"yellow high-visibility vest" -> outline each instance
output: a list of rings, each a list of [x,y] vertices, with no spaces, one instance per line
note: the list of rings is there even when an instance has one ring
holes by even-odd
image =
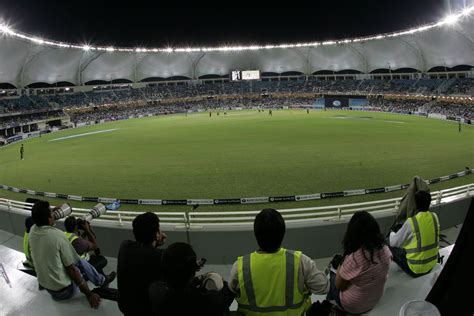
[[[439,229],[440,229],[438,221],[436,217],[433,213],[427,211],[425,212],[420,212],[414,216],[408,219],[412,230],[413,237],[410,243],[404,246],[406,253],[407,263],[413,273],[420,274],[427,273],[435,266],[438,261],[439,241]]]
[[[28,264],[31,266],[33,266],[30,249],[29,242],[29,235],[27,231],[25,231],[24,235],[23,244],[23,248],[26,259],[27,264]]]
[[[78,239],[79,238],[76,234],[65,231],[64,233],[70,242],[72,244],[74,240]],[[80,255],[81,258],[86,260],[87,262],[90,258],[89,253],[87,252],[83,253],[85,254]]]
[[[301,252],[288,250],[281,248],[275,253],[259,253],[255,252],[245,256],[238,257],[238,278],[240,290],[240,294],[236,299],[238,303],[238,311],[246,315],[270,315],[274,316],[293,315],[303,315],[311,305],[310,291],[306,290],[301,293],[298,287],[298,277]]]

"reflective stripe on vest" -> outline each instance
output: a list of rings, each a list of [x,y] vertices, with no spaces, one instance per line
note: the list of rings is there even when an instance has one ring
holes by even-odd
[[[238,268],[241,275],[239,278],[239,282],[243,281],[243,284],[239,285],[246,291],[241,291],[240,296],[237,300],[239,304],[239,310],[243,309],[247,310],[251,313],[272,313],[285,312],[285,314],[292,314],[291,312],[298,315],[302,314],[307,308],[305,304],[310,293],[299,293],[298,286],[295,282],[295,278],[297,282],[299,265],[295,267],[295,259],[300,257],[301,253],[296,254],[292,251],[286,250],[282,248],[279,252],[284,251],[284,256],[277,254],[279,260],[285,259],[285,287],[284,306],[267,306],[263,307],[257,305],[257,299],[253,281],[258,282],[252,278],[251,263],[252,255],[258,256],[263,254],[251,254],[238,258],[241,263]],[[295,291],[296,291],[298,302],[294,303]],[[278,298],[274,298],[274,301],[278,301]]]
[[[412,271],[419,274],[429,272],[437,262],[438,254],[439,224],[434,214],[430,212],[420,212],[415,216],[408,219],[411,226],[413,237],[412,241],[406,246],[404,248],[406,252],[407,263]],[[432,236],[429,232],[434,225],[434,233]],[[427,244],[428,240],[432,243]],[[433,236],[434,240],[430,237]]]
[[[25,231],[24,235],[23,244],[23,248],[26,259],[28,264],[32,265],[32,261],[30,248],[29,241],[29,234]]]
[[[79,238],[76,234],[65,231],[64,233],[72,245],[73,241]],[[86,260],[87,262],[90,258],[90,257],[88,253],[86,251],[84,254],[80,255],[81,258]]]

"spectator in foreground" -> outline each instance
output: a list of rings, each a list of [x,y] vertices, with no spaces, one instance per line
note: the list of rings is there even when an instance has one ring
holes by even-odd
[[[409,217],[397,233],[392,232],[389,237],[389,242],[394,261],[408,274],[413,277],[418,277],[429,273],[438,261],[439,241],[439,233],[440,229],[438,217],[435,213],[429,211],[431,200],[431,194],[425,191],[419,191],[415,193],[415,204],[418,212],[415,216]]]
[[[379,225],[370,213],[364,211],[360,211],[353,214],[348,226],[343,241],[343,246],[344,250],[343,257],[338,260],[336,255],[332,263],[333,269],[337,268],[337,273],[331,270],[330,275],[330,290],[327,297],[328,300],[334,300],[338,306],[348,313],[357,314],[368,312],[374,307],[383,295],[385,284],[387,280],[390,263],[392,257],[388,246],[384,245],[384,238],[380,231]],[[341,261],[339,267],[337,261]]]
[[[196,272],[199,271],[203,264],[197,261],[196,255],[191,246],[185,243],[174,243],[165,250],[163,256],[162,265],[164,273],[164,281],[160,281],[151,285],[149,293],[149,297],[154,315],[196,315],[217,316],[229,311],[229,307],[233,301],[234,295],[229,289],[227,284],[218,273],[209,273],[196,277]]]
[[[239,257],[232,267],[230,279],[230,290],[235,293],[239,312],[254,315],[258,313],[264,313],[270,315],[302,315],[311,305],[311,293],[318,294],[326,294],[329,288],[329,283],[325,274],[318,270],[313,260],[299,251],[288,250],[281,247],[285,232],[285,221],[279,212],[273,209],[264,209],[256,217],[254,223],[254,231],[259,249],[251,254]]]
[[[144,316],[152,314],[150,302],[148,298],[148,293],[150,285],[156,281],[162,280],[162,275],[161,260],[164,250],[156,248],[163,245],[166,239],[166,234],[160,231],[159,219],[157,215],[151,212],[147,212],[139,215],[132,222],[133,230],[135,241],[127,240],[122,242],[118,255],[117,270],[117,280],[119,295],[118,305],[121,312],[128,316],[133,315],[137,315]]]
[[[49,202],[45,201],[37,201],[32,208],[32,217],[35,224],[31,228],[29,236],[30,253],[37,276],[40,287],[46,289],[55,300],[65,300],[73,297],[78,289],[86,296],[92,308],[98,308],[100,301],[100,297],[89,290],[88,286],[81,273],[87,278],[97,285],[108,285],[109,281],[103,276],[97,273],[93,267],[79,257],[62,231],[54,227],[54,221],[50,207]]]
[[[80,257],[87,261],[101,274],[105,275],[103,269],[107,264],[107,259],[100,254],[96,237],[90,226],[90,223],[81,219],[77,219],[73,216],[68,216],[65,221],[64,224],[66,230],[64,233]],[[95,254],[90,254],[93,250]]]

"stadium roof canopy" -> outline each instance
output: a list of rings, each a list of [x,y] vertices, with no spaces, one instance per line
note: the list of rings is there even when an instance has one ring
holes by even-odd
[[[346,70],[367,73],[380,69],[395,70],[405,68],[411,68],[421,72],[426,72],[435,67],[453,67],[463,65],[474,66],[474,6],[456,15],[452,15],[437,23],[395,33],[352,39],[334,41],[265,46],[199,48],[172,48],[154,49],[132,48],[96,47],[89,45],[78,45],[41,39],[18,32],[10,28],[5,24],[0,24],[0,84],[7,83],[19,88],[36,83],[46,83],[69,82],[75,85],[82,85],[91,81],[107,81],[122,80],[137,82],[151,78],[169,78],[176,77],[196,79],[206,76],[226,76],[234,69],[257,69],[264,73],[299,73],[307,75],[322,71],[336,72]]]

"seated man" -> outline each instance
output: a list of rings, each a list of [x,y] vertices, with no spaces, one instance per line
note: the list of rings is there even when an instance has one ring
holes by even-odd
[[[393,256],[393,260],[410,276],[417,277],[429,273],[438,261],[439,239],[439,232],[440,228],[438,218],[436,214],[429,211],[431,200],[431,194],[425,191],[419,191],[415,193],[415,202],[418,213],[407,220],[397,233],[392,232],[389,237],[389,245]]]
[[[257,251],[239,258],[233,265],[230,278],[230,290],[236,293],[236,299],[239,305],[237,310],[244,314],[255,315],[261,313],[269,315],[302,315],[311,305],[311,293],[318,294],[328,293],[329,283],[325,274],[318,270],[313,260],[299,251],[288,250],[281,247],[285,232],[285,222],[280,213],[273,209],[264,209],[256,217],[254,223],[254,232],[259,247]]]
[[[66,236],[74,248],[81,258],[89,262],[100,274],[105,275],[103,269],[107,264],[107,259],[103,256],[100,253],[95,235],[90,227],[90,223],[81,219],[77,219],[73,216],[69,216],[64,223]],[[96,251],[93,256],[88,253],[92,251]],[[80,230],[84,232],[82,235]]]
[[[114,275],[106,277],[97,273],[97,271],[86,261],[81,259],[75,251],[62,231],[54,227],[54,221],[50,207],[49,202],[45,201],[37,201],[32,208],[32,217],[35,223],[30,230],[29,239],[30,252],[33,265],[34,265],[40,287],[46,289],[55,300],[63,300],[68,299],[74,296],[78,289],[86,295],[91,307],[95,308],[99,307],[100,297],[90,291],[85,280],[89,280],[97,286],[107,286],[115,277]]]
[[[213,272],[196,277],[196,273],[202,267],[203,263],[197,261],[196,253],[189,244],[178,242],[171,245],[163,252],[162,265],[164,273],[164,281],[159,281],[154,283],[150,286],[149,295],[154,315],[164,316],[168,315],[172,316],[177,315],[199,315],[214,316],[223,315],[227,312],[234,299],[234,294],[230,292],[227,284],[219,274]]]
[[[139,215],[132,222],[133,230],[135,241],[127,240],[123,241],[120,247],[117,260],[117,280],[119,295],[119,299],[118,304],[120,311],[126,315],[152,315],[151,305],[148,298],[148,293],[150,285],[156,281],[162,280],[162,276],[161,259],[163,254],[163,250],[156,248],[164,244],[167,236],[160,229],[158,216],[150,211]]]

